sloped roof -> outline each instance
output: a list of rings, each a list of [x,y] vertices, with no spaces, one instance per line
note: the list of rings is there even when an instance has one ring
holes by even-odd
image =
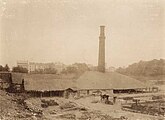
[[[54,75],[48,74],[30,74],[25,76],[24,75],[25,85],[25,90],[29,90],[44,91],[59,90],[64,90],[69,88],[76,89],[75,86],[76,86],[75,84],[75,80],[73,79],[62,79],[58,78]]]
[[[145,84],[140,81],[137,80],[121,74],[114,72],[107,73],[103,73],[95,71],[87,71],[77,79],[61,78],[57,78],[56,75],[46,74],[28,74],[24,75],[25,85],[25,90],[47,91],[54,90],[64,90],[69,88],[74,89],[128,89],[143,88],[147,87]]]
[[[143,88],[148,87],[145,84],[140,81],[137,80],[133,78],[131,78],[127,76],[114,72],[107,73],[103,73],[95,71],[88,71],[86,72],[81,76],[77,79],[77,85],[78,89],[128,89]]]

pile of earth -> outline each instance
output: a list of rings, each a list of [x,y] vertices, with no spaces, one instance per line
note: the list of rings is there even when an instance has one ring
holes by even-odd
[[[4,91],[0,90],[0,120],[32,120],[41,119],[43,118],[42,111],[36,111],[31,109],[27,107],[26,103],[24,101],[26,98],[26,96],[21,94],[14,94],[8,93]]]

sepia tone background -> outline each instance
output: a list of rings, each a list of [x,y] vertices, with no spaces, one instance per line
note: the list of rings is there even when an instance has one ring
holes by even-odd
[[[0,119],[5,120],[21,119],[28,120],[59,120],[63,119],[74,120],[104,120],[164,120],[165,112],[165,39],[165,0],[72,0],[0,0]]]
[[[0,4],[0,63],[5,65],[6,62],[11,66],[15,65],[17,60],[27,60],[37,62],[46,62],[59,61],[67,64],[71,64],[75,62],[83,62],[96,65],[97,63],[98,49],[99,25],[105,25],[106,45],[106,66],[112,66],[116,67],[123,66],[142,60],[147,60],[165,58],[165,54],[164,49],[165,43],[164,39],[165,35],[165,0],[87,0],[83,1],[79,0],[42,0],[44,1],[36,0],[1,0]]]

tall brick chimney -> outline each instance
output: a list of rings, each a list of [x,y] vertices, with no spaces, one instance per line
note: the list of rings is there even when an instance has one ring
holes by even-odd
[[[100,26],[100,30],[99,43],[99,50],[98,63],[98,71],[101,72],[105,72],[105,35],[104,30],[105,26]]]

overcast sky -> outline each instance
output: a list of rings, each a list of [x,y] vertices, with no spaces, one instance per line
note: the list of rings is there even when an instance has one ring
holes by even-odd
[[[113,67],[125,66],[141,60],[148,60],[165,58],[165,1],[163,0],[0,0],[0,64],[8,64],[11,66],[16,65],[16,60],[26,60],[36,62],[62,62],[66,64],[71,64],[77,62],[83,62],[95,65],[97,65],[98,51],[99,29],[99,25],[105,25],[106,43],[106,60],[107,66],[115,66]]]

